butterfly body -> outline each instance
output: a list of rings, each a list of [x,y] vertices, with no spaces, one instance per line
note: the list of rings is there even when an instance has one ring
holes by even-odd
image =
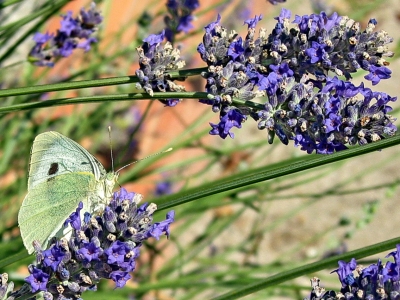
[[[35,139],[32,147],[29,167],[28,192],[19,211],[18,220],[23,241],[25,246],[30,254],[34,251],[32,241],[38,241],[44,250],[53,236],[64,235],[63,224],[70,214],[75,211],[80,201],[83,202],[82,214],[86,211],[93,214],[102,209],[110,200],[112,196],[112,191],[119,174],[107,173],[101,163],[85,149],[77,143],[59,133],[50,131],[38,135]]]

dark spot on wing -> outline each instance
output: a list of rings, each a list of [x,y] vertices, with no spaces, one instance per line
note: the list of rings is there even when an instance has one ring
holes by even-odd
[[[59,164],[57,163],[52,163],[48,171],[48,175],[53,175],[57,173],[59,169]]]

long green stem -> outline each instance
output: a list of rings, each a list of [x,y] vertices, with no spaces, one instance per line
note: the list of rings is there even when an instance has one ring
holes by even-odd
[[[21,2],[24,0],[7,0],[9,1],[5,1],[1,3],[0,4],[0,9],[7,7],[7,6],[15,4],[19,2]]]
[[[361,258],[392,249],[400,242],[400,238],[399,237],[362,248],[340,255],[319,261],[303,266],[285,271],[261,280],[257,281],[242,288],[238,289],[232,291],[216,297],[212,300],[219,300],[236,299],[279,284],[295,278],[328,268],[337,266],[337,261],[340,260],[348,261],[352,258]]]
[[[34,86],[16,88],[10,89],[0,90],[0,97],[16,96],[21,95],[34,94],[38,94],[55,91],[68,90],[85,88],[105,86],[133,83],[138,82],[138,78],[135,76],[123,76],[119,77],[116,77],[100,79],[66,82],[59,83]]]
[[[290,174],[292,174],[321,166],[353,157],[377,151],[400,144],[400,136],[397,135],[377,142],[358,147],[354,147],[345,151],[340,151],[330,155],[318,155],[307,157],[302,157],[285,166],[279,165],[275,166],[263,167],[246,171],[240,173],[229,177],[216,180],[212,183],[208,183],[203,185],[170,195],[168,195],[157,198],[158,212],[192,201],[226,191],[235,189],[252,184],[281,177]]]
[[[80,97],[70,98],[62,98],[28,103],[18,104],[0,108],[0,114],[32,109],[36,108],[51,107],[70,104],[91,103],[109,101],[121,101],[144,100],[155,100],[160,99],[181,98],[207,99],[210,94],[203,92],[181,92],[177,93],[171,92],[158,92],[151,96],[146,93],[127,93],[121,94],[101,95]]]
[[[115,77],[100,79],[77,81],[57,83],[55,84],[49,84],[36,86],[24,87],[0,90],[0,97],[19,96],[17,95],[37,94],[55,91],[68,90],[85,88],[105,86],[125,84],[133,83],[138,82],[138,78],[135,76],[121,76],[119,77]],[[207,68],[194,68],[196,69],[180,70],[172,71],[168,72],[171,79],[185,78],[189,76],[193,76],[198,75],[202,72],[207,70]]]

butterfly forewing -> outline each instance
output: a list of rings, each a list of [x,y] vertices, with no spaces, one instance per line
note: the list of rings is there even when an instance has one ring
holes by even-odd
[[[89,172],[93,174],[96,180],[98,180],[107,173],[101,163],[84,148],[74,141],[56,132],[51,131],[40,134],[36,137],[32,146],[28,182],[28,191],[39,184],[49,180],[54,177],[60,175],[75,172]]]

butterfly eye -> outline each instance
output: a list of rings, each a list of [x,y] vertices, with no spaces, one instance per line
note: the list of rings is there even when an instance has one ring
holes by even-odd
[[[52,163],[48,171],[48,175],[53,175],[57,173],[59,169],[59,164],[57,163]]]

